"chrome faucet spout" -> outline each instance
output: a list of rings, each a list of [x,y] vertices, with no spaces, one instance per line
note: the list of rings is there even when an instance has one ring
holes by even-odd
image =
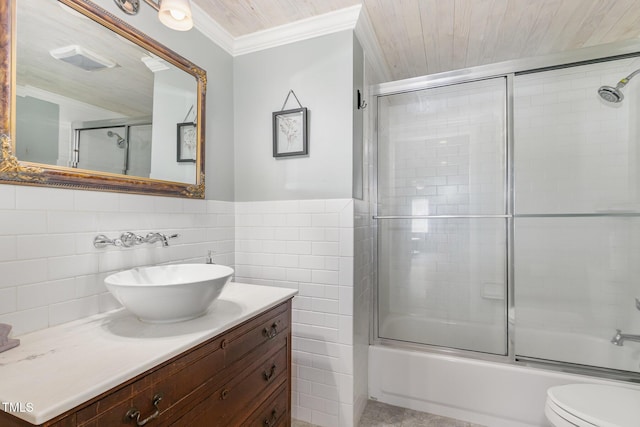
[[[620,329],[616,329],[616,333],[612,339],[611,338],[611,343],[618,346],[623,346],[624,341],[631,341],[640,342],[640,335],[628,334],[623,334]]]
[[[174,238],[179,237],[179,234],[167,235],[160,233],[156,232],[154,233],[148,233],[143,240],[146,243],[154,243],[160,241],[163,247],[165,247],[169,246],[169,244],[168,240]]]

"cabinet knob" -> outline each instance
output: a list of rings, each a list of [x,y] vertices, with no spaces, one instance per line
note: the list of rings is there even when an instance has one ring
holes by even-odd
[[[264,380],[268,382],[269,381],[274,377],[276,369],[276,364],[273,364],[269,372],[265,370],[264,372],[263,370],[263,376]]]
[[[262,424],[266,427],[270,427],[274,426],[278,418],[277,407],[272,410],[270,418],[265,418]]]
[[[227,389],[223,389],[221,393],[221,400],[226,400],[229,396],[230,391]]]
[[[140,421],[141,412],[137,408],[133,407],[125,414],[125,419],[135,420],[137,426],[143,426],[145,425],[154,419],[157,418],[160,413],[158,405],[163,397],[163,393],[158,393],[152,398],[152,403],[155,409],[155,412],[146,418]]]
[[[269,339],[271,339],[275,337],[278,333],[278,330],[279,322],[277,321],[272,324],[270,328],[265,327],[262,332],[263,336],[264,336]]]

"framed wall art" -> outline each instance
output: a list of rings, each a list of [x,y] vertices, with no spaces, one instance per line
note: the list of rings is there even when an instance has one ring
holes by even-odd
[[[302,107],[300,108],[275,112],[273,114],[273,157],[279,157],[296,156],[308,154],[307,114],[307,108]]]
[[[195,162],[197,149],[197,137],[196,124],[192,122],[177,123],[177,162]]]

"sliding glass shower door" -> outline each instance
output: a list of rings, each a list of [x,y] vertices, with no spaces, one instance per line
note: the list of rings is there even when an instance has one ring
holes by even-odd
[[[624,88],[624,99],[617,103],[606,102],[598,96],[598,87],[613,84],[640,68],[640,58],[636,57],[525,74],[515,77],[514,88],[515,149],[514,158],[516,204],[514,215],[514,260],[516,321],[515,326],[516,357],[529,360],[561,362],[640,373],[640,343],[615,339],[619,334],[640,335],[640,257],[640,129],[638,124],[640,97],[638,81]]]
[[[378,214],[378,338],[498,354],[507,354],[507,238],[508,220],[506,150],[506,77],[485,80],[378,97]]]

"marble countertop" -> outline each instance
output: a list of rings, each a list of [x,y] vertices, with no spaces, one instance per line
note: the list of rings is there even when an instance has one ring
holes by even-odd
[[[215,336],[294,296],[298,291],[289,289],[233,283],[227,285],[218,299],[214,301],[205,315],[189,321],[170,324],[144,324],[124,308],[20,336],[20,346],[0,354],[0,409],[34,424],[43,423]],[[14,404],[12,411],[8,403]]]

